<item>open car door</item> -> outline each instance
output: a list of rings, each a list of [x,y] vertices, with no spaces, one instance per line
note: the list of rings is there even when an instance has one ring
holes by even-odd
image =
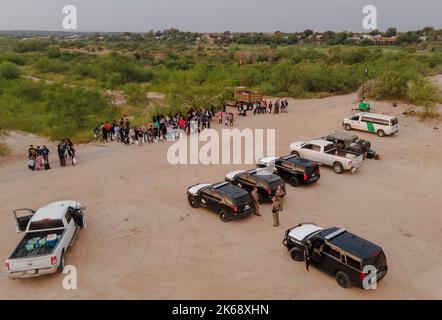
[[[78,226],[81,228],[86,229],[86,217],[85,212],[86,208],[85,207],[81,207],[75,209],[74,219],[77,226]]]
[[[29,222],[35,213],[36,211],[32,209],[24,208],[20,209],[17,209],[13,210],[14,217],[16,221],[16,229],[17,233],[23,232],[26,231],[27,225],[28,227]]]
[[[310,262],[310,243],[307,241],[304,246],[304,259],[306,267],[306,270],[309,271],[309,267],[311,263]]]

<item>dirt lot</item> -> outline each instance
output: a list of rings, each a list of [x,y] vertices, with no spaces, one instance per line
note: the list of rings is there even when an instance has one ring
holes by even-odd
[[[141,147],[118,145],[91,145],[79,147],[79,167],[58,168],[45,172],[28,172],[23,161],[9,163],[0,168],[0,257],[6,259],[20,239],[15,230],[11,210],[16,207],[38,207],[55,200],[68,199],[80,200],[88,209],[88,229],[81,233],[66,261],[78,268],[78,290],[63,290],[62,284],[63,275],[12,281],[0,276],[0,299],[130,299],[442,299],[442,288],[436,285],[442,278],[442,193],[439,185],[442,180],[442,124],[436,121],[424,123],[415,118],[401,116],[405,106],[394,108],[386,103],[373,103],[377,111],[398,115],[401,127],[397,136],[382,138],[361,131],[358,136],[371,140],[373,147],[383,156],[381,161],[366,160],[360,170],[353,174],[335,175],[330,168],[322,168],[322,177],[318,184],[295,189],[289,186],[280,228],[273,228],[269,204],[261,208],[265,215],[223,224],[217,216],[203,209],[192,209],[187,203],[185,191],[190,184],[223,180],[224,174],[239,166],[172,166],[166,161],[167,143]],[[354,288],[342,290],[332,277],[313,268],[307,273],[304,264],[292,261],[281,243],[284,230],[306,220],[326,227],[337,226],[343,227],[382,246],[388,258],[389,273],[374,292]],[[236,121],[238,128],[276,128],[277,155],[287,154],[291,142],[320,136],[341,128],[340,124],[357,100],[356,94],[317,100],[290,101],[289,114],[249,116]]]

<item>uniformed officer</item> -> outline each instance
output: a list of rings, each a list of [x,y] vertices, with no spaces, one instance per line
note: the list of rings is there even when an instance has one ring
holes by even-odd
[[[280,204],[280,211],[284,210],[283,209],[283,199],[286,193],[282,185],[279,185],[277,188],[275,195],[277,199],[277,200]]]
[[[280,225],[279,220],[280,203],[279,202],[276,197],[273,197],[272,200],[272,210],[273,222],[273,226],[276,227]]]
[[[260,212],[259,203],[259,196],[257,187],[254,187],[251,193],[251,196],[253,200],[255,208],[255,212],[254,214],[258,216],[261,216]]]

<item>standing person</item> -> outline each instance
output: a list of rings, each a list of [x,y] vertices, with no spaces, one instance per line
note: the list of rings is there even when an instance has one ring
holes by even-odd
[[[229,113],[229,121],[230,127],[233,127],[234,123],[234,115],[233,113]]]
[[[218,123],[221,124],[223,123],[223,118],[224,112],[222,111],[221,110],[218,114]]]
[[[143,145],[144,133],[142,128],[138,128],[137,132],[138,138],[138,146],[141,147]]]
[[[274,198],[273,196],[272,201],[272,212],[273,222],[273,226],[276,227],[280,225],[279,218],[280,204],[275,196]]]
[[[49,149],[44,145],[41,151],[44,161],[44,170],[48,170],[50,169],[49,160],[48,155],[49,157]]]
[[[283,199],[286,193],[281,184],[277,188],[275,195],[280,205],[280,211],[283,211]]]
[[[44,161],[43,157],[40,152],[40,154],[38,154],[36,159],[35,162],[35,169],[38,171],[42,171],[44,168]]]
[[[270,101],[269,104],[268,110],[269,109],[268,113],[271,114],[272,113],[273,103],[274,102]]]
[[[147,142],[148,138],[148,132],[147,123],[144,123],[142,127],[143,139],[146,144],[148,141]]]
[[[259,196],[257,187],[254,187],[251,193],[251,197],[252,197],[254,203],[255,209],[254,215],[261,216],[260,211]]]
[[[278,114],[279,112],[279,101],[278,99],[275,103],[274,108],[274,113],[272,114]]]
[[[99,133],[99,131],[98,126],[94,126],[93,130],[93,134],[95,141],[97,141]]]
[[[116,123],[114,127],[114,135],[115,139],[117,142],[118,143],[122,142],[121,141],[120,127],[118,123]]]
[[[101,127],[102,133],[102,143],[105,144],[106,144],[107,140],[107,130],[104,124],[103,123]]]
[[[28,150],[28,168],[33,171],[35,170],[35,162],[37,155],[37,151],[32,144],[31,146],[30,144],[30,148]]]
[[[68,155],[71,160],[72,165],[74,166],[78,163],[77,162],[75,151],[76,152],[74,145],[71,141],[70,139],[67,139],[66,143]]]
[[[61,168],[66,166],[66,162],[64,146],[62,143],[59,143],[57,146],[57,150],[59,158]]]

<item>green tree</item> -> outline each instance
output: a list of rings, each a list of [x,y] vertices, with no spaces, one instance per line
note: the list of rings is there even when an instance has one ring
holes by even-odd
[[[389,37],[396,36],[397,34],[397,29],[392,27],[391,27],[389,28],[388,28],[384,34],[384,36]]]
[[[428,118],[435,117],[437,114],[435,110],[435,105],[439,99],[439,95],[437,86],[424,78],[420,77],[420,78],[411,81],[407,95],[408,100],[414,104],[420,106],[424,107],[423,117]]]

